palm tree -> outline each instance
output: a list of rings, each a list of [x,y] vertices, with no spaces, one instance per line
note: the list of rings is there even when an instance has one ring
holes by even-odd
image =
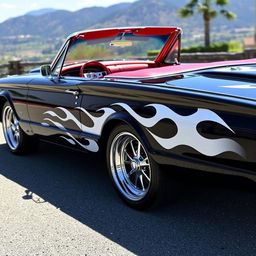
[[[179,10],[179,16],[183,18],[185,18],[194,15],[194,12],[196,9],[199,14],[202,14],[204,23],[205,44],[206,47],[210,46],[210,20],[215,18],[218,14],[219,13],[221,14],[228,19],[234,19],[236,16],[236,14],[227,10],[223,9],[223,6],[227,5],[229,2],[229,0],[189,0],[189,3]],[[214,4],[220,7],[221,8],[220,10],[212,8],[212,4]]]

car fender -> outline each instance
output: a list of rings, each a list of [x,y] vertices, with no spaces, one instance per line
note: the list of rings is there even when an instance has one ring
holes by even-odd
[[[3,108],[4,104],[7,102],[9,103],[12,108],[17,119],[19,120],[19,117],[17,113],[13,103],[10,95],[8,91],[4,90],[1,90],[0,93],[0,113],[2,113]],[[0,119],[2,119],[2,114],[0,115]]]
[[[150,144],[148,139],[143,128],[132,116],[122,112],[117,112],[113,114],[106,120],[106,121],[103,127],[100,139],[101,141],[105,141],[109,138],[107,138],[110,133],[114,128],[115,127],[122,124],[125,124],[129,126],[134,129],[137,134],[142,141],[142,142],[150,154],[152,154],[155,152]]]

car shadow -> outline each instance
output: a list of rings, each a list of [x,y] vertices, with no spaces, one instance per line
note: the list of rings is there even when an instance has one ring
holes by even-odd
[[[174,194],[170,192],[167,197],[175,199],[155,210],[144,212],[136,211],[125,206],[118,198],[113,190],[108,177],[103,158],[97,154],[86,154],[43,143],[41,143],[37,153],[27,156],[15,156],[8,152],[6,145],[0,145],[0,174],[26,188],[22,196],[23,200],[33,200],[33,192],[41,198],[34,203],[43,203],[47,201],[57,208],[118,244],[138,255],[255,255],[256,225],[256,194],[254,188],[254,183],[246,180],[217,175],[196,174],[182,180],[180,186]]]

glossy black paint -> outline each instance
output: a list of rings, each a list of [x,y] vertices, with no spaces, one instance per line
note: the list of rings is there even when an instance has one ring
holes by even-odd
[[[104,107],[112,108],[116,112],[107,119],[103,127],[113,120],[125,122],[134,127],[144,141],[155,160],[161,164],[239,175],[245,176],[254,179],[256,142],[256,131],[255,126],[256,120],[255,101],[251,95],[250,99],[242,95],[228,95],[212,89],[216,82],[216,78],[203,77],[202,83],[197,73],[188,78],[173,80],[167,83],[155,85],[138,81],[117,81],[101,80],[97,81],[74,78],[43,77],[39,75],[6,78],[1,80],[1,88],[0,95],[11,101],[22,124],[23,130],[29,134],[36,134],[59,143],[79,148],[79,145],[71,145],[65,140],[58,138],[66,132],[53,126],[46,127],[42,125],[44,121],[46,111],[56,110],[59,106],[64,107],[73,113],[77,119],[91,127],[93,126],[92,121],[75,108],[80,107],[86,109],[92,116],[99,116],[103,113],[98,110]],[[199,107],[213,111],[227,123],[234,133],[219,124],[207,121],[198,124],[197,129],[198,133],[209,139],[228,138],[235,141],[244,148],[246,157],[242,157],[233,152],[224,152],[216,156],[206,156],[186,145],[181,145],[169,150],[163,149],[148,131],[159,134],[164,138],[170,138],[177,134],[178,126],[169,119],[163,119],[154,126],[148,129],[137,122],[135,118],[122,108],[114,103],[124,103],[130,106],[135,112],[144,117],[150,118],[155,115],[155,110],[151,107],[144,107],[148,104],[155,103],[165,105],[179,115],[186,116],[194,114]],[[85,138],[99,140],[103,138],[99,135],[82,132],[80,127],[71,122],[64,127],[80,142]],[[205,83],[210,84],[209,90],[203,90],[200,86]],[[78,96],[66,92],[66,90],[79,90]],[[222,84],[231,84],[230,80],[217,80]],[[62,112],[55,112],[65,118]]]
[[[78,34],[68,38],[52,63],[51,67],[52,75],[48,77],[40,74],[40,69],[34,69],[30,74],[22,76],[16,76],[0,79],[0,107],[2,108],[5,101],[9,102],[13,108],[23,130],[29,135],[36,135],[53,142],[83,150],[98,151],[98,146],[105,142],[113,126],[122,123],[126,123],[133,127],[143,141],[152,157],[161,165],[175,166],[243,176],[256,180],[256,128],[256,82],[256,65],[246,65],[242,67],[223,67],[172,75],[165,77],[158,77],[138,79],[116,79],[107,78],[91,80],[81,77],[63,77],[60,72],[68,49]],[[170,51],[176,39],[168,46]]]

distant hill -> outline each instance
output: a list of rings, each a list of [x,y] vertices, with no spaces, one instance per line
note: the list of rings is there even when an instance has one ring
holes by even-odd
[[[156,25],[165,25],[178,26],[184,29],[184,34],[188,36],[192,33],[202,31],[203,25],[201,16],[197,15],[187,19],[181,19],[177,14],[178,9],[186,3],[186,0],[140,0],[133,3],[123,3],[107,7],[94,7],[86,8],[73,12],[64,10],[44,9],[31,12],[25,15],[9,19],[7,21],[0,23],[0,37],[23,35],[30,35],[55,38],[59,37],[63,38],[73,32],[90,28],[110,27],[121,26]],[[222,18],[215,19],[212,23],[212,29],[217,31],[221,30],[226,33],[233,28],[248,27],[254,25],[254,11],[251,7],[251,0],[231,0],[228,9],[233,11],[237,14],[238,18],[232,21],[227,21]]]
[[[84,8],[80,10],[74,12],[63,10],[58,10],[40,15],[25,15],[9,19],[1,23],[0,24],[0,36],[5,36],[30,35],[48,37],[64,37],[75,31],[82,30],[92,26],[97,23],[102,19],[107,16],[125,9],[130,7],[130,3],[122,3],[106,7],[96,7]]]
[[[31,11],[25,14],[28,15],[39,16],[44,14],[51,13],[57,11],[57,9],[49,8],[44,8],[42,9]]]

